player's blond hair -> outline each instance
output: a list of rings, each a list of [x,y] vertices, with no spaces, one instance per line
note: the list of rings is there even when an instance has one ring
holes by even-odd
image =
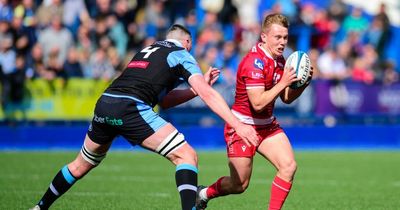
[[[262,31],[266,32],[270,27],[272,24],[276,24],[282,26],[286,28],[289,28],[289,22],[287,18],[283,15],[279,14],[269,14],[271,15],[267,15],[264,20],[262,26]]]

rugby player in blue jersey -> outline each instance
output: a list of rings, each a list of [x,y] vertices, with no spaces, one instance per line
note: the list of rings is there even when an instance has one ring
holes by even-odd
[[[204,77],[195,59],[189,54],[192,44],[192,38],[190,32],[181,25],[173,25],[167,32],[166,40],[158,41],[151,45],[146,47],[136,54],[119,77],[113,81],[97,101],[92,121],[89,127],[81,150],[76,159],[66,165],[57,173],[44,195],[33,209],[48,209],[56,199],[62,195],[78,180],[85,176],[89,171],[97,166],[105,157],[107,152],[116,136],[120,135],[133,145],[137,145],[164,156],[176,166],[175,180],[181,199],[181,205],[183,210],[193,210],[195,205],[197,186],[197,155],[193,148],[187,143],[184,136],[170,123],[161,118],[153,109],[158,103],[163,109],[175,106],[198,96],[217,114],[229,124],[248,145],[258,145],[258,138],[255,131],[251,126],[241,123],[231,112],[228,106],[219,93],[210,87],[219,76],[219,70],[210,67]],[[187,82],[191,88],[181,90],[175,89],[181,82]]]

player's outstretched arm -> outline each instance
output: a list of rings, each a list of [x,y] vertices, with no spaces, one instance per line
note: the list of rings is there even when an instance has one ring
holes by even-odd
[[[295,89],[289,88],[291,87],[286,87],[284,91],[281,93],[280,97],[283,102],[287,104],[289,104],[296,100],[303,92],[308,86],[310,83],[312,79],[313,73],[313,68],[311,65],[311,69],[310,74],[305,85],[299,88]]]
[[[197,93],[192,89],[194,88],[188,88],[186,89],[176,89],[169,92],[163,99],[159,104],[163,109],[167,109],[176,106],[192,99],[197,96]],[[204,80],[211,86],[216,82],[219,76],[220,72],[220,70],[216,68],[210,67],[208,71],[204,74]]]
[[[241,123],[232,113],[229,107],[225,101],[219,93],[213,89],[211,87],[204,79],[201,75],[195,75],[189,78],[189,82],[192,87],[195,91],[213,112],[220,116],[226,122],[235,129],[236,133],[243,139],[248,146],[253,145],[258,145],[258,137],[255,130],[252,126]]]

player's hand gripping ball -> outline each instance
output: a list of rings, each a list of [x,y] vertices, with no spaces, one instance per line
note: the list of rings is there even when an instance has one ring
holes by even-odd
[[[292,66],[296,72],[297,78],[301,79],[300,80],[292,83],[289,88],[295,89],[299,88],[305,85],[311,78],[310,74],[311,72],[311,64],[309,56],[304,52],[302,51],[294,51],[286,60],[286,62],[284,68],[285,70],[289,70]]]

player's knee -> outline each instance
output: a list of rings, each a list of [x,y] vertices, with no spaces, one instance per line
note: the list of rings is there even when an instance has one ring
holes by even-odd
[[[178,165],[184,163],[189,163],[195,165],[197,165],[197,154],[193,148],[188,145],[187,145],[172,153],[169,157],[169,159],[176,165]]]
[[[232,189],[232,193],[237,194],[239,194],[245,192],[249,185],[249,181],[247,180],[242,180],[238,182],[235,182],[232,186],[231,191]]]
[[[284,176],[288,178],[292,178],[294,175],[297,169],[297,164],[295,160],[291,160],[286,162],[285,162],[280,165],[279,172]]]

